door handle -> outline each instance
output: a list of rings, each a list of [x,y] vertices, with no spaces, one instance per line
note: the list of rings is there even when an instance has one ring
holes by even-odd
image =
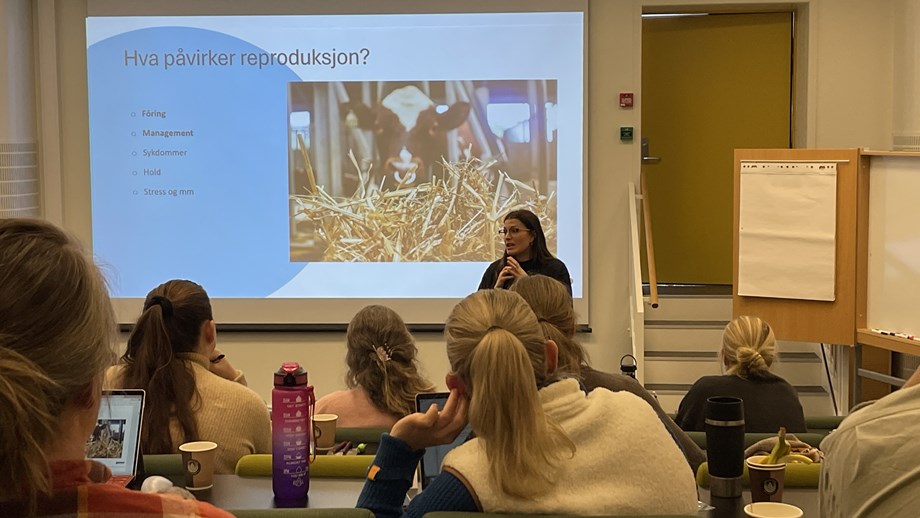
[[[641,164],[644,165],[656,164],[662,161],[660,157],[649,156],[649,141],[648,137],[641,137]]]

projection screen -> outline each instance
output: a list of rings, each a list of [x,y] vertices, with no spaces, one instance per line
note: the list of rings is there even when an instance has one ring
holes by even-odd
[[[147,291],[171,278],[194,279],[210,293],[218,322],[236,324],[342,324],[365,304],[386,304],[414,324],[441,324],[457,300],[477,289],[486,267],[504,253],[498,230],[507,211],[524,207],[539,215],[551,252],[564,261],[570,273],[576,310],[582,323],[588,318],[585,183],[586,1],[410,2],[150,2],[90,0],[86,23],[93,252],[108,270],[119,322],[134,322]]]

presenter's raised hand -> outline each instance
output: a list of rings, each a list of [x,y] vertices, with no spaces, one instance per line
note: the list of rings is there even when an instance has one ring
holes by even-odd
[[[515,280],[524,277],[528,275],[521,266],[519,262],[513,257],[509,256],[507,259],[507,264],[505,268]]]
[[[414,451],[428,447],[450,443],[455,439],[467,424],[467,415],[469,402],[467,398],[461,395],[457,389],[452,389],[443,410],[438,411],[437,405],[431,405],[425,413],[417,412],[404,417],[395,423],[391,430],[390,435],[403,441]]]
[[[501,288],[505,287],[505,283],[509,281],[513,281],[526,276],[527,274],[520,265],[518,261],[509,255],[506,260],[506,265],[500,270],[494,287],[497,288]]]

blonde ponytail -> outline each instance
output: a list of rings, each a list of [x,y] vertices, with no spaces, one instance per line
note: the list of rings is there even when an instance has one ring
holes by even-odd
[[[468,385],[470,400],[469,414],[472,427],[483,444],[490,462],[489,469],[493,482],[509,495],[525,498],[529,495],[550,488],[555,481],[556,468],[566,454],[574,454],[574,445],[559,425],[544,413],[537,387],[550,377],[546,371],[545,340],[535,316],[521,296],[504,290],[483,290],[467,297],[454,309],[445,326],[448,355],[453,371]]]
[[[492,477],[505,493],[522,498],[551,486],[555,481],[552,468],[561,460],[561,448],[565,446],[564,431],[545,415],[536,386],[536,379],[526,350],[521,342],[507,330],[495,329],[487,334],[474,350],[470,365],[472,380],[470,410],[470,422],[485,445],[486,455],[491,460],[489,468]]]
[[[752,316],[739,316],[731,321],[726,327],[723,333],[722,355],[728,366],[727,373],[745,378],[762,379],[770,375],[769,370],[774,360],[776,352],[776,341],[774,333],[770,325],[758,317]]]

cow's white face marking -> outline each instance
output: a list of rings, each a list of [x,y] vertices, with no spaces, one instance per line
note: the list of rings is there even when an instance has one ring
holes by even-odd
[[[409,85],[395,90],[386,96],[381,103],[382,106],[388,109],[396,115],[407,131],[411,131],[415,126],[420,113],[434,105],[430,98],[424,94],[421,90],[414,86]]]

